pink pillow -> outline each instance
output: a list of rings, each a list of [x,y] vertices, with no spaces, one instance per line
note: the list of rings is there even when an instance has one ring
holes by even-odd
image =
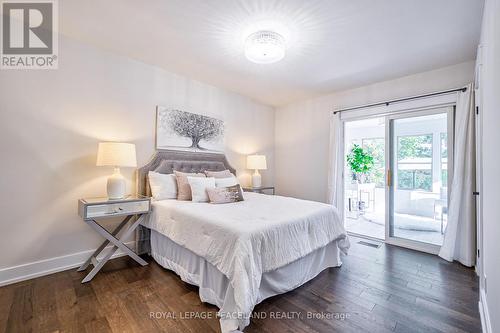
[[[187,177],[205,177],[205,174],[201,173],[186,173],[177,171],[173,171],[176,177],[178,191],[177,196],[177,200],[192,200],[192,194],[190,185],[188,181]]]
[[[224,187],[208,188],[206,189],[210,202],[211,203],[216,204],[231,203],[240,201],[244,200],[240,185],[233,185],[235,186]]]

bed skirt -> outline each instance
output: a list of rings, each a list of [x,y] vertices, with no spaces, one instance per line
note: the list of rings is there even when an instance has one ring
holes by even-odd
[[[174,271],[185,282],[199,287],[199,294],[201,301],[216,305],[219,309],[220,323],[222,333],[231,332],[244,329],[250,323],[250,318],[240,313],[235,312],[236,306],[234,299],[234,291],[227,277],[220,272],[217,268],[198,255],[174,242],[159,232],[150,230],[150,253],[157,263],[167,269]],[[259,291],[257,304],[267,298],[293,290],[312,279],[325,269],[331,267],[337,267],[341,265],[340,255],[336,240],[302,258],[273,271],[263,273]]]

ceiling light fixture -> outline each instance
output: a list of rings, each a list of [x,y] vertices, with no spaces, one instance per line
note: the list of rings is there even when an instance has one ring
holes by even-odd
[[[285,54],[285,40],[283,36],[275,32],[266,30],[262,30],[253,33],[248,36],[245,43],[245,56],[251,61],[260,64],[267,64],[277,62],[284,58]]]

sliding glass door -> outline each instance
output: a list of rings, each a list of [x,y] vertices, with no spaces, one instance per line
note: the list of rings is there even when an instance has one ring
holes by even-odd
[[[452,110],[444,108],[410,113],[387,117],[388,157],[389,161],[386,174],[388,179],[387,189],[388,203],[387,209],[388,225],[386,237],[389,242],[432,252],[437,252],[443,241],[443,237],[447,222],[448,196],[448,185],[450,161],[451,139],[452,134],[449,130],[452,118]]]
[[[344,218],[347,231],[354,234],[382,240],[391,243],[433,253],[437,253],[442,243],[447,221],[448,197],[452,150],[452,134],[453,109],[449,107],[421,111],[403,112],[392,115],[344,121]]]

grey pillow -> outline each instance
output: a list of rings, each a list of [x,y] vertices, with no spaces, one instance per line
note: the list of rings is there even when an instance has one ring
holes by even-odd
[[[240,185],[233,185],[235,186],[223,187],[207,188],[207,192],[210,202],[215,204],[230,203],[242,201],[244,200]]]
[[[228,178],[232,176],[234,176],[228,169],[221,171],[204,171],[207,177],[222,178]]]

